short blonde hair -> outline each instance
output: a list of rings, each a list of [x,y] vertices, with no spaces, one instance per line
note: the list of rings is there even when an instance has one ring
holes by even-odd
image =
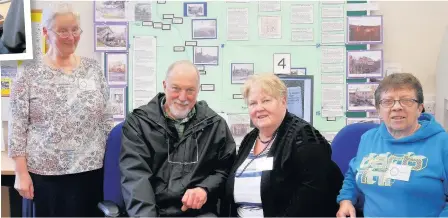
[[[42,21],[43,27],[48,28],[46,29],[51,29],[56,16],[60,15],[71,14],[74,16],[78,23],[80,23],[80,18],[79,13],[75,12],[73,9],[72,5],[67,3],[54,3],[56,4],[51,4],[50,7],[44,9],[42,15]]]
[[[279,79],[279,77],[274,74],[270,73],[266,73],[262,74],[259,74],[251,75],[246,81],[244,85],[242,90],[242,94],[247,103],[248,99],[248,96],[252,87],[257,86],[261,88],[266,94],[276,98],[281,98],[286,96],[287,94],[287,88],[284,82]]]

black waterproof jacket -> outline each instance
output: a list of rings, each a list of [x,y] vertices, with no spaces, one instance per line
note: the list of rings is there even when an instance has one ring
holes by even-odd
[[[186,124],[183,137],[179,138],[175,128],[169,126],[163,114],[160,102],[164,95],[160,93],[147,104],[136,109],[127,117],[123,127],[123,133],[120,163],[122,190],[128,216],[154,217],[159,216],[194,216],[211,212],[216,214],[217,200],[222,191],[230,169],[236,156],[236,144],[224,119],[207,106],[206,102],[200,101],[195,105],[197,114]],[[200,210],[189,209],[185,212],[180,211],[182,204],[181,200],[186,190],[197,187],[204,187],[208,193],[207,201]]]

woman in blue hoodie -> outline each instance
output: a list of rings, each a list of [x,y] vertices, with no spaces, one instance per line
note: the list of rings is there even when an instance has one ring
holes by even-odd
[[[340,206],[337,217],[356,216],[354,206],[359,196],[364,195],[363,209],[365,217],[384,217],[391,216],[395,217],[426,216],[435,217],[448,215],[447,197],[448,193],[448,135],[441,125],[437,123],[432,115],[423,112],[423,91],[420,82],[412,74],[404,73],[390,75],[384,78],[375,92],[375,102],[379,115],[383,122],[380,126],[365,133],[361,139],[356,157],[351,160],[349,169],[345,176],[344,183],[337,200]]]

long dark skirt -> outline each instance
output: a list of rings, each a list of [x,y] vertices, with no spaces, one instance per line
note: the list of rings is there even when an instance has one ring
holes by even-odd
[[[103,198],[103,169],[99,169],[97,170],[74,174],[53,176],[39,175],[30,173],[34,187],[34,197],[33,201],[34,205],[34,215],[37,217],[99,217],[104,216],[97,207],[97,205]]]

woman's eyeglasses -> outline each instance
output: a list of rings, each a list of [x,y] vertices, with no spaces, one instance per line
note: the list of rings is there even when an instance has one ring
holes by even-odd
[[[397,100],[389,99],[384,99],[380,101],[380,105],[385,108],[391,108],[395,105],[396,101],[397,103],[398,101],[401,106],[411,107],[416,103],[418,103],[419,102],[415,99],[401,99]]]
[[[56,34],[60,37],[62,38],[66,38],[70,37],[71,34],[73,37],[77,37],[81,35],[83,31],[79,27],[79,29],[72,31],[54,31],[50,29],[50,31],[54,32]]]

